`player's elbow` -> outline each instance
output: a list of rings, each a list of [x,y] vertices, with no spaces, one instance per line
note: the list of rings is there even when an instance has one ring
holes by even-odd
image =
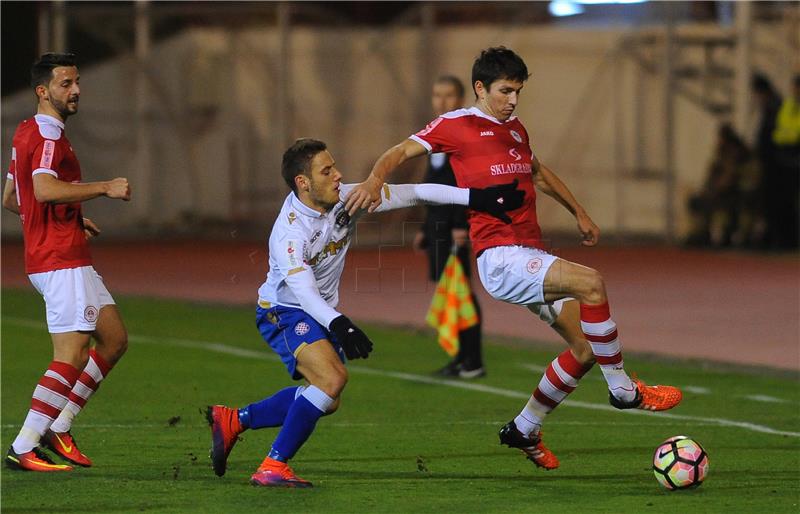
[[[8,210],[13,212],[17,212],[17,207],[16,202],[14,197],[10,195],[3,196],[2,203],[3,207]]]
[[[54,196],[52,192],[49,188],[45,186],[41,187],[34,186],[34,196],[37,202],[42,203],[49,203],[54,201]]]

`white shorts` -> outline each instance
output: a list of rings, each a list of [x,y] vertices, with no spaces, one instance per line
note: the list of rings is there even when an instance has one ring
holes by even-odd
[[[543,286],[545,277],[550,267],[558,258],[544,251],[534,248],[519,246],[500,246],[487,249],[481,253],[477,260],[478,273],[483,286],[493,298],[510,303],[526,306],[551,326],[560,313],[563,304],[568,298],[549,303],[545,303]]]
[[[64,269],[27,275],[32,284],[45,299],[48,329],[50,333],[61,333],[79,331],[94,331],[100,310],[103,306],[115,304],[114,300],[104,285],[102,278],[91,265],[76,268]]]

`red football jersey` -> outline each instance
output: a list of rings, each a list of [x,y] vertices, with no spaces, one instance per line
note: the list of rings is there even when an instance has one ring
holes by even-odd
[[[444,152],[448,154],[459,187],[483,188],[518,180],[520,189],[526,192],[524,204],[521,208],[508,213],[513,223],[507,224],[486,213],[469,210],[470,235],[475,253],[494,246],[517,245],[542,248],[541,233],[536,214],[536,193],[532,178],[532,152],[527,131],[517,118],[513,117],[503,123],[473,107],[449,112],[432,121],[426,128],[410,137],[432,152]]]
[[[25,269],[28,274],[92,265],[88,244],[84,233],[80,203],[61,204],[41,203],[36,200],[33,187],[33,176],[40,173],[46,173],[66,182],[77,183],[82,180],[79,163],[64,132],[64,124],[57,119],[47,115],[39,114],[20,123],[13,137],[12,159],[7,177],[14,179],[22,224],[25,247]]]

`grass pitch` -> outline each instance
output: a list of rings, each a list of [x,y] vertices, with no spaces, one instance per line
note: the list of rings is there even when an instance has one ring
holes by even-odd
[[[797,512],[800,501],[800,384],[795,376],[769,371],[755,372],[690,363],[626,357],[626,366],[648,381],[686,386],[683,404],[666,415],[610,411],[600,371],[594,368],[566,404],[550,415],[545,428],[546,443],[561,458],[561,468],[548,472],[537,469],[516,451],[499,446],[496,431],[519,411],[541,374],[536,367],[546,365],[558,351],[498,344],[490,339],[484,347],[489,377],[473,382],[447,382],[430,378],[430,373],[447,359],[428,334],[365,325],[377,346],[369,360],[353,362],[340,411],[321,420],[316,431],[291,464],[299,475],[315,483],[311,490],[274,490],[249,486],[248,479],[273,441],[277,428],[246,432],[232,453],[225,478],[214,477],[208,457],[210,434],[201,411],[210,402],[237,406],[253,402],[291,383],[285,370],[256,333],[253,308],[224,307],[124,297],[117,299],[132,337],[129,352],[78,418],[72,430],[83,451],[93,459],[96,467],[55,475],[1,471],[3,512],[547,512]],[[27,412],[30,395],[51,354],[41,299],[32,293],[4,289],[2,299],[2,443],[7,449]],[[671,493],[660,489],[651,470],[652,451],[663,439],[678,434],[689,435],[704,445],[710,456],[710,475],[700,489]]]

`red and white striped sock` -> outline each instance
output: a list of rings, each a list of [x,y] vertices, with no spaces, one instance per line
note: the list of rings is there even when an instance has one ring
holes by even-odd
[[[617,398],[624,401],[632,401],[635,397],[635,386],[625,371],[619,338],[616,324],[611,318],[608,303],[598,305],[580,304],[581,327],[586,338],[592,347],[593,353],[611,392]]]
[[[525,435],[539,432],[544,417],[562,402],[577,386],[579,381],[591,368],[591,364],[587,366],[580,363],[574,356],[570,350],[566,350],[550,363],[528,402],[525,407],[514,420],[518,430]]]
[[[29,412],[18,435],[12,444],[14,451],[19,454],[28,452],[38,445],[41,438],[57,417],[68,401],[68,396],[78,378],[80,371],[68,363],[52,361],[43,376],[39,381],[34,391]]]
[[[94,392],[98,389],[101,381],[107,376],[110,371],[112,366],[107,363],[103,358],[98,355],[94,349],[90,349],[89,359],[86,366],[69,394],[68,402],[57,419],[50,427],[54,432],[62,433],[70,430],[74,417],[80,412]]]

